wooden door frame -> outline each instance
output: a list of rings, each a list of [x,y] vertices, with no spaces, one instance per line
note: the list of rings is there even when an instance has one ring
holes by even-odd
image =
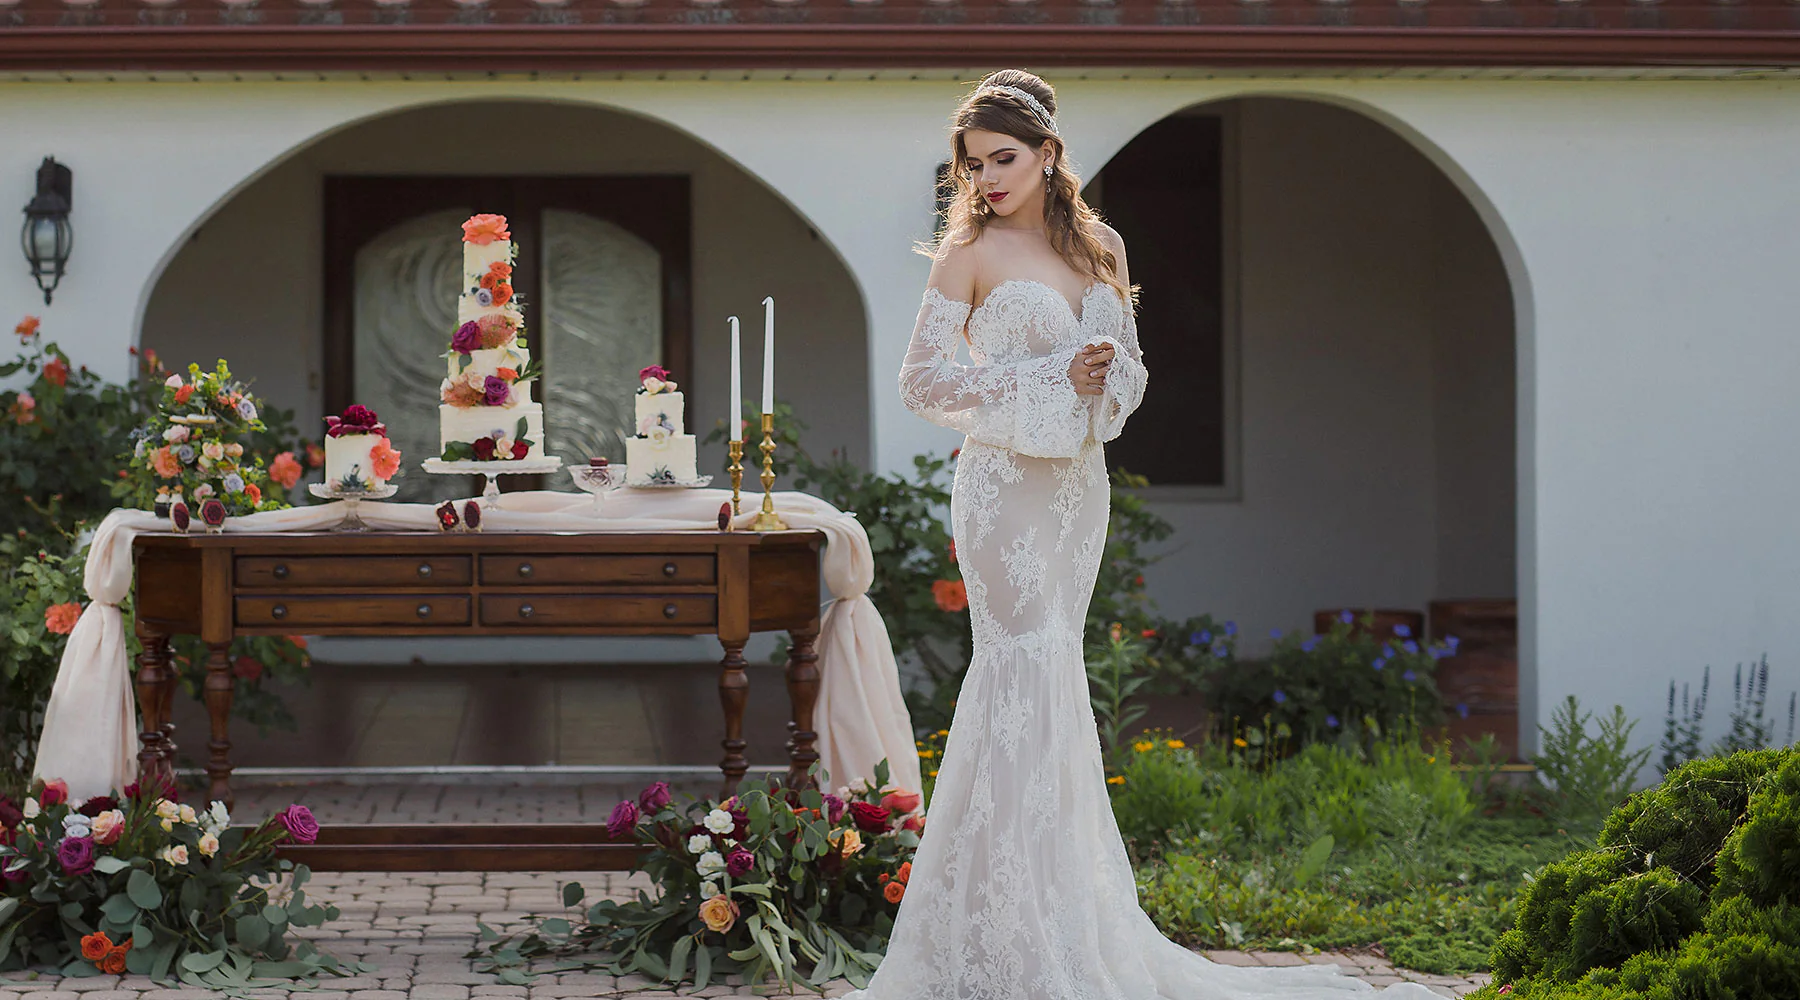
[[[518,252],[518,266],[526,299],[528,338],[540,331],[530,310],[543,302],[538,221],[543,208],[568,206],[611,222],[647,241],[662,257],[662,364],[690,379],[693,354],[691,200],[691,179],[685,175],[524,176],[516,177],[354,175],[324,176],[322,359],[324,412],[335,415],[354,402],[354,268],[356,251],[371,238],[419,214],[424,202],[461,202],[508,217]],[[445,330],[446,345],[454,330]]]

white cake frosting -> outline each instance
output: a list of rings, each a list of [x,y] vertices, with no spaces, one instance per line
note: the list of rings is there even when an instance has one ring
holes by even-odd
[[[325,482],[330,485],[342,484],[348,476],[362,480],[365,489],[375,489],[387,481],[375,475],[372,453],[377,445],[387,440],[383,435],[368,433],[325,437]]]
[[[666,420],[672,434],[680,435],[685,433],[684,420],[684,394],[679,391],[664,391],[656,393],[638,393],[634,395],[636,433],[640,435],[648,435],[650,427],[656,425],[658,416]]]
[[[525,345],[523,314],[516,295],[500,305],[493,302],[494,287],[484,287],[483,280],[496,264],[512,264],[516,248],[510,240],[496,238],[486,243],[470,242],[466,235],[463,244],[463,282],[457,305],[458,328],[473,322],[486,331],[498,331],[484,337],[489,346],[460,351],[454,337],[446,358],[447,375],[440,388],[440,455],[448,459],[453,445],[473,446],[477,439],[485,437],[495,439],[494,459],[510,459],[523,419],[525,440],[530,442],[524,457],[534,459],[544,457],[542,405],[532,400],[531,354]],[[491,405],[485,388],[491,377],[509,383],[504,403]],[[497,216],[475,216],[465,226],[465,231],[484,220],[504,228],[505,219]],[[487,285],[511,284],[510,274]]]
[[[627,485],[639,485],[656,481],[690,482],[697,478],[697,443],[694,435],[684,432],[684,396],[680,391],[664,389],[656,392],[639,391],[634,397],[637,435],[626,438]],[[657,380],[648,384],[661,385]]]

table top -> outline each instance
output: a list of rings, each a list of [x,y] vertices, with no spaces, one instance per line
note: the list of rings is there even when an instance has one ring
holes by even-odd
[[[260,552],[330,550],[375,555],[396,552],[415,553],[441,551],[510,551],[551,541],[559,552],[708,551],[731,547],[780,548],[816,546],[824,542],[824,533],[816,528],[769,531],[696,529],[640,531],[383,531],[349,532],[317,531],[267,532],[230,531],[212,534],[199,529],[188,533],[145,533],[134,539],[134,548],[188,550],[223,549],[253,549]]]

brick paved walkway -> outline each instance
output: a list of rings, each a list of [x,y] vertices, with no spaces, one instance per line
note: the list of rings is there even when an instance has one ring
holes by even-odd
[[[337,904],[342,918],[323,927],[296,931],[332,954],[375,964],[376,971],[352,978],[323,978],[314,990],[248,990],[251,1000],[469,1000],[483,997],[546,1000],[574,997],[640,998],[669,996],[641,977],[580,973],[541,976],[529,986],[500,985],[491,974],[474,972],[466,954],[475,942],[478,920],[503,931],[520,927],[525,915],[560,912],[560,886],[570,880],[582,882],[591,899],[601,895],[623,898],[651,885],[644,875],[590,873],[317,873],[307,888],[310,899]],[[547,822],[602,818],[625,789],[603,786],[486,789],[455,786],[326,786],[244,789],[235,812],[245,820],[297,800],[307,802],[325,822],[522,819]],[[161,988],[143,976],[66,979],[51,975],[0,972],[0,1000],[200,1000],[225,994],[202,990]],[[1212,960],[1231,965],[1287,965],[1334,962],[1373,984],[1420,981],[1445,997],[1461,996],[1486,983],[1487,976],[1445,977],[1396,970],[1375,954],[1357,953],[1206,952]],[[734,979],[698,992],[697,996],[789,996],[774,985],[751,987]],[[835,998],[850,988],[842,981],[827,987],[826,996]]]

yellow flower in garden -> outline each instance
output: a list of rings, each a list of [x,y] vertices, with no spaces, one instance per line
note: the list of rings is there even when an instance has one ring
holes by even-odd
[[[1122,775],[1119,775],[1106,778],[1106,783],[1114,785],[1124,785],[1126,778]]]
[[[948,735],[948,729],[944,730],[940,730],[936,732],[936,735],[940,737],[944,737]]]
[[[1238,737],[1240,738],[1235,738],[1233,742],[1235,746],[1242,748],[1249,746],[1247,742],[1244,738]]]
[[[935,751],[922,749],[918,753],[919,758],[930,759],[935,757]]]
[[[1426,757],[1426,762],[1429,764],[1434,764],[1436,759],[1435,755],[1430,755]]]
[[[1165,745],[1171,749],[1180,749],[1185,748],[1186,745],[1184,741],[1177,739],[1166,740]]]
[[[938,775],[938,771],[934,769],[929,772],[927,776],[935,779]]]
[[[1133,749],[1139,753],[1143,753],[1151,751],[1155,746],[1153,742],[1147,741],[1138,741],[1133,744]]]

